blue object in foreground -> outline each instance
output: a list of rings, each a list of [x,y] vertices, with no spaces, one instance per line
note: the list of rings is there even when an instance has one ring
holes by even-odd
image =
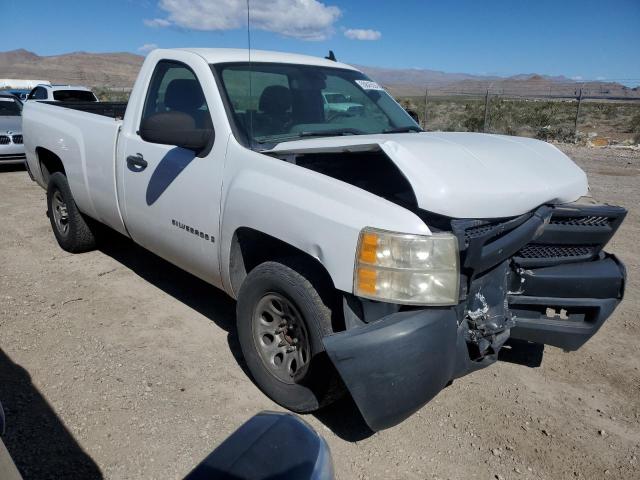
[[[185,480],[235,479],[252,480],[280,479],[313,480],[329,480],[334,478],[332,458],[326,441],[305,422],[293,414],[270,412],[261,412],[245,423],[201,462],[193,471],[188,474]]]

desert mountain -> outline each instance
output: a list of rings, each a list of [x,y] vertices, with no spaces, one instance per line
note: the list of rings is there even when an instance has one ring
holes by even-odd
[[[562,76],[548,76],[533,74],[523,74],[510,77],[484,76],[459,73],[450,73],[425,69],[395,69],[361,66],[362,70],[396,95],[423,95],[426,87],[434,95],[457,93],[483,94],[489,88],[492,92],[514,95],[555,95],[559,96],[574,95],[582,87],[585,95],[608,97],[636,98],[640,97],[640,88],[630,88],[620,84],[611,82],[593,82],[579,83]],[[54,83],[67,83],[87,85],[93,87],[108,87],[131,88],[145,57],[130,53],[98,53],[76,52],[52,56],[41,56],[23,49],[4,52],[0,52],[0,78],[46,79]]]
[[[67,83],[93,86],[132,87],[144,57],[129,53],[98,53],[76,52],[53,56],[40,56],[25,50],[15,50],[7,52],[0,52],[0,78],[32,79],[32,78],[49,80],[53,83]]]

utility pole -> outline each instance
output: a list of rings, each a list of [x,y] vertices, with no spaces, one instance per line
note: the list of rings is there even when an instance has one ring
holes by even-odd
[[[577,141],[577,137],[578,125],[580,113],[582,97],[583,97],[583,92],[582,88],[580,88],[578,97],[577,99],[578,101],[576,113],[574,131],[574,141]]]
[[[484,123],[483,128],[483,132],[487,131],[488,120],[488,116],[489,96],[489,89],[487,89],[485,99]]]
[[[424,111],[424,118],[423,129],[426,130],[427,126],[427,121],[428,115],[427,117],[428,101],[428,88],[425,88],[425,92]]]

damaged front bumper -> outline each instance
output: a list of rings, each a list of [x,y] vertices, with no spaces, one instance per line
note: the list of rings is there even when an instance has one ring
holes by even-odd
[[[451,381],[496,361],[500,349],[509,338],[556,346],[568,351],[577,349],[596,333],[623,298],[626,276],[624,265],[614,256],[601,251],[621,223],[627,211],[617,207],[573,205],[555,208],[545,206],[530,214],[503,222],[452,221],[452,229],[459,237],[463,263],[461,301],[457,306],[401,310],[397,307],[371,304],[365,305],[354,297],[345,302],[345,316],[350,329],[324,338],[325,349],[370,428],[376,431],[394,426],[422,407]],[[548,252],[560,254],[554,258]]]

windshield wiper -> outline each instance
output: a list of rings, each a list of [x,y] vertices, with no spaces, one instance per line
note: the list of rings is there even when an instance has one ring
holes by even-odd
[[[424,130],[417,126],[406,126],[402,127],[399,127],[387,129],[382,132],[383,133],[400,133],[419,132],[423,132]]]
[[[367,133],[359,129],[351,128],[344,128],[340,129],[321,130],[315,131],[305,131],[299,132],[299,137],[327,136],[357,135],[363,134]]]

